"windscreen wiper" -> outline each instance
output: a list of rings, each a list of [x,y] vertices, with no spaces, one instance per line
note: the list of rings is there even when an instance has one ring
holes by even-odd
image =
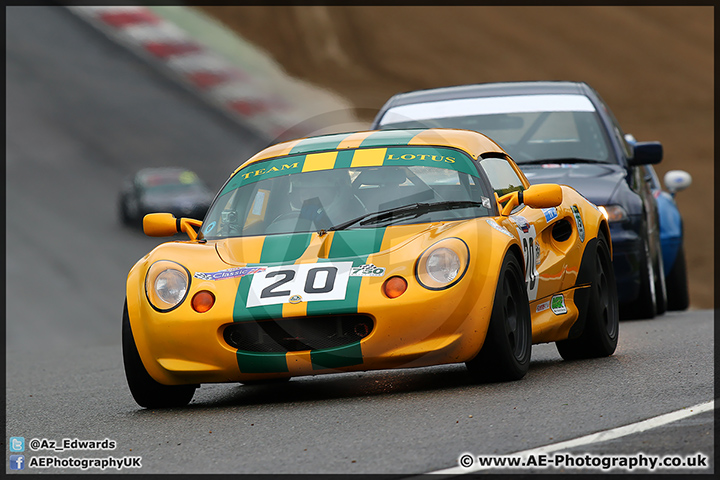
[[[536,164],[559,164],[566,163],[570,164],[575,163],[602,164],[608,164],[609,162],[594,159],[590,159],[573,157],[568,157],[566,158],[553,158],[539,159],[527,161],[515,162],[519,165]]]
[[[430,212],[464,208],[479,207],[483,206],[482,202],[472,201],[441,201],[443,202],[425,203],[417,203],[393,208],[377,212],[368,213],[356,218],[332,227],[328,231],[342,230],[356,224],[365,225],[405,217],[416,217]]]

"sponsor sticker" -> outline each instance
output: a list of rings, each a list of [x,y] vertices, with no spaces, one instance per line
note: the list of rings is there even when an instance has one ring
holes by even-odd
[[[350,276],[357,276],[364,277],[368,276],[373,277],[382,277],[385,273],[385,267],[377,267],[373,264],[366,264],[355,267],[351,267]]]
[[[546,310],[550,307],[550,301],[546,301],[541,303],[536,306],[536,313],[539,313]]]
[[[564,295],[560,294],[561,295],[556,295],[552,297],[551,302],[551,309],[555,315],[559,315],[567,313],[567,308],[565,304]]]
[[[493,228],[499,231],[512,238],[513,238],[513,235],[504,227],[498,224],[495,220],[491,219],[486,219],[487,223]]]
[[[537,244],[536,239],[537,236],[535,226],[530,224],[523,216],[516,215],[508,217],[517,225],[517,230],[520,242],[522,247],[525,264],[528,298],[531,302],[536,300],[539,282],[538,281],[537,261],[536,256],[537,251],[535,245]]]
[[[539,243],[537,242],[535,242],[535,262],[536,266],[540,264],[541,263],[541,259],[540,257],[541,253],[541,249]]]
[[[300,295],[294,295],[289,298],[289,303],[293,304],[297,304],[301,302],[302,302],[302,296]]]
[[[232,268],[215,272],[195,272],[193,277],[203,280],[211,280],[213,281],[246,276],[265,271],[267,267],[238,267],[236,268]]]
[[[490,209],[491,207],[490,199],[487,197],[482,196],[481,199],[483,207]]]
[[[578,168],[578,165],[574,164],[570,164],[565,163],[561,164],[544,164],[540,166],[543,168]]]
[[[194,183],[197,179],[197,178],[196,174],[190,171],[185,171],[179,175],[179,179],[181,183],[185,184],[189,184]]]
[[[521,229],[523,233],[528,233],[530,227],[529,223],[525,218],[521,216],[517,215],[513,216],[508,217]]]
[[[543,213],[545,217],[547,223],[549,223],[553,220],[558,217],[558,213],[557,208],[553,207],[551,208],[545,208],[541,210]]]
[[[575,219],[579,237],[581,242],[584,242],[585,236],[585,232],[584,225],[578,208],[575,204],[571,207]]]

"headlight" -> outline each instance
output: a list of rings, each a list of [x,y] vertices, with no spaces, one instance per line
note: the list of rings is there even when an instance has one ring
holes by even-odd
[[[605,206],[600,206],[598,207],[605,217],[609,222],[621,222],[627,220],[628,216],[626,210],[622,206],[618,205],[607,205]]]
[[[175,308],[184,300],[187,295],[189,284],[189,273],[183,266],[174,262],[165,260],[160,260],[151,265],[148,271],[145,282],[145,288],[147,297],[153,307],[157,310],[163,312],[169,311]]]
[[[440,241],[429,248],[420,256],[416,265],[416,275],[419,282],[423,287],[432,290],[439,290],[448,288],[458,283],[465,273],[469,263],[469,250],[465,242],[457,238],[449,238]]]

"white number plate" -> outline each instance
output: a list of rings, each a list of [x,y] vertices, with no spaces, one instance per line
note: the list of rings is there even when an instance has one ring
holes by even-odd
[[[326,263],[304,264],[269,267],[263,272],[254,274],[249,291],[246,307],[250,307],[289,303],[296,303],[323,300],[344,300],[346,293],[352,262],[337,262],[335,263]]]

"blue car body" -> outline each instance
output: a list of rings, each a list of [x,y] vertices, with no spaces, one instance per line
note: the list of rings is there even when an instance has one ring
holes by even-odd
[[[683,243],[683,225],[682,218],[674,198],[671,194],[663,190],[655,172],[651,166],[645,165],[646,171],[651,176],[650,185],[656,200],[659,219],[661,248],[662,252],[664,267],[664,273],[667,277],[672,270]]]
[[[660,224],[660,234],[661,246],[663,257],[665,275],[667,276],[672,269],[683,241],[683,237],[682,218],[673,197],[667,192],[661,191],[656,199],[658,205],[658,209]]]

